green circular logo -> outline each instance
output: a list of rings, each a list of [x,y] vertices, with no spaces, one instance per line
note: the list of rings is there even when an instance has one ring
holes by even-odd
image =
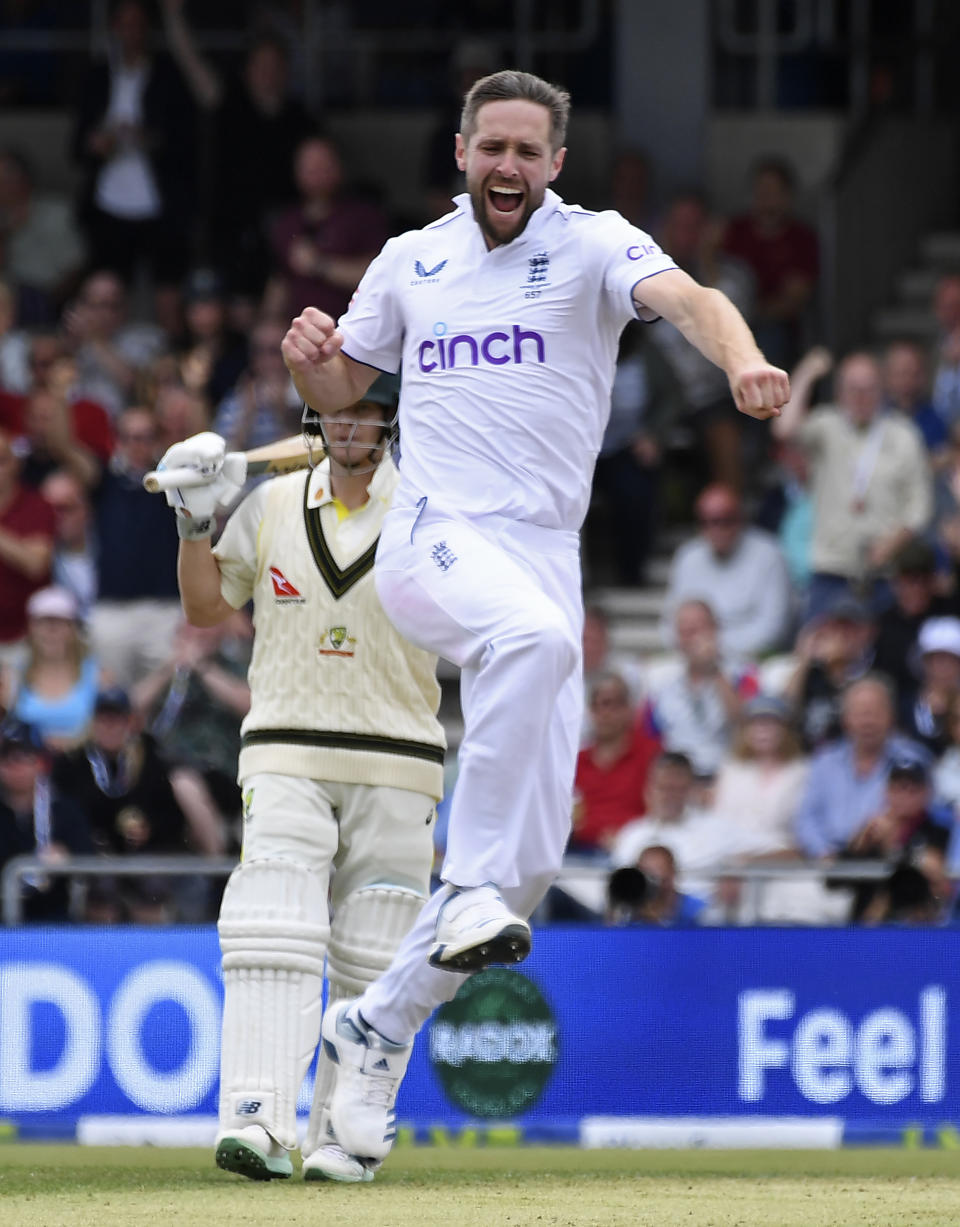
[[[535,983],[517,971],[492,967],[467,979],[453,1000],[438,1009],[430,1029],[430,1060],[447,1094],[454,1103],[475,1116],[504,1118],[516,1115],[533,1105],[542,1093],[558,1060],[558,1037],[556,1023],[546,1000]]]

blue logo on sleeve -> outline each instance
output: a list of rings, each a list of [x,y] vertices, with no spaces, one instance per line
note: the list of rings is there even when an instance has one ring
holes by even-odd
[[[444,268],[448,261],[444,259],[431,269],[427,269],[420,260],[415,261],[415,271],[417,278],[421,279],[430,278],[435,278]]]

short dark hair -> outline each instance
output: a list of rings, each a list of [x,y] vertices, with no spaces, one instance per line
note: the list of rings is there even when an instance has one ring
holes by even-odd
[[[775,154],[765,154],[757,158],[754,162],[751,169],[751,180],[754,181],[762,175],[770,174],[779,178],[782,184],[788,191],[794,192],[796,184],[796,176],[792,165],[784,158]]]
[[[685,771],[692,779],[695,774],[691,759],[685,754],[678,751],[662,751],[653,762],[653,768],[668,767]]]
[[[466,94],[459,129],[464,142],[468,144],[476,125],[478,111],[485,103],[496,101],[527,100],[543,106],[549,111],[551,119],[551,144],[554,153],[564,145],[570,106],[570,96],[566,91],[532,74],[516,70],[503,70],[479,79]]]

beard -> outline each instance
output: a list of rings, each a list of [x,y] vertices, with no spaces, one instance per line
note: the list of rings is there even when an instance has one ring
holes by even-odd
[[[479,184],[467,185],[475,217],[483,235],[494,246],[506,244],[517,238],[524,230],[532,214],[543,202],[545,194],[545,187],[536,195],[528,189],[524,200],[520,207],[512,213],[498,213],[489,202],[488,192],[493,175]],[[510,225],[501,229],[495,228],[490,217],[509,219]]]

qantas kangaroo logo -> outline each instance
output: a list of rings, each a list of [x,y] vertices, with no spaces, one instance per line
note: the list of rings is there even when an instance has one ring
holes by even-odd
[[[271,566],[268,571],[272,584],[274,595],[278,603],[303,603],[303,599],[299,591],[283,574],[278,567]]]

